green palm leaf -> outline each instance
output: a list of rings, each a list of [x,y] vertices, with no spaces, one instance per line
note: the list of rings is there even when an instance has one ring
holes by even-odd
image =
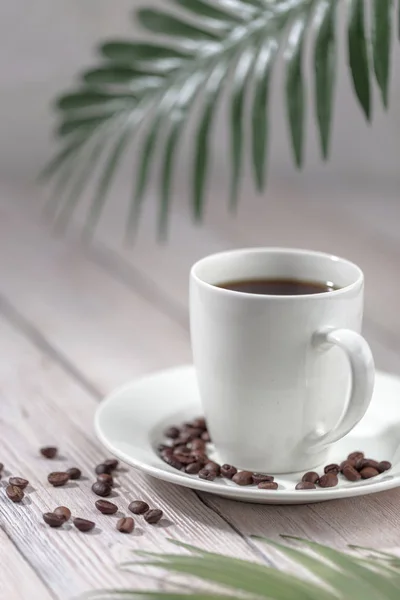
[[[130,568],[139,565],[154,566],[173,573],[189,575],[196,578],[190,586],[186,583],[184,592],[180,591],[146,592],[128,589],[101,591],[87,596],[99,598],[136,598],[140,597],[152,599],[213,600],[234,599],[260,600],[265,597],[271,600],[397,600],[400,593],[400,565],[397,558],[385,553],[370,551],[369,558],[347,554],[313,542],[291,538],[301,545],[298,549],[260,538],[254,538],[276,549],[295,566],[302,568],[302,577],[293,575],[270,566],[224,556],[178,542],[172,542],[192,554],[157,554],[137,551],[138,555],[146,558],[145,562],[130,561],[123,566]],[[218,591],[211,590],[203,591],[198,587],[202,581],[218,586]]]
[[[134,190],[127,221],[127,232],[131,237],[137,229],[142,205],[154,166],[158,162],[160,199],[159,228],[163,236],[167,230],[176,162],[185,127],[195,112],[195,133],[189,141],[193,154],[193,167],[191,175],[191,204],[193,217],[199,221],[203,217],[212,151],[212,137],[219,100],[227,99],[230,138],[229,167],[231,175],[229,202],[234,208],[238,201],[246,148],[249,149],[255,185],[260,192],[265,188],[270,115],[269,97],[273,68],[280,53],[284,58],[287,117],[294,162],[299,167],[303,166],[307,107],[305,78],[303,73],[304,49],[307,39],[313,34],[313,66],[315,86],[315,114],[323,159],[328,156],[332,125],[336,64],[337,13],[342,5],[338,0],[165,0],[163,10],[152,8],[135,8],[135,18],[148,34],[148,40],[111,40],[99,45],[100,64],[82,73],[80,86],[57,98],[55,105],[60,117],[56,134],[64,146],[42,173],[43,178],[61,181],[63,189],[71,185],[66,200],[57,200],[56,213],[61,205],[62,222],[68,221],[90,179],[83,171],[98,173],[86,231],[92,233],[100,218],[119,164],[132,140],[137,164],[134,179]],[[367,118],[371,118],[372,81],[376,79],[385,107],[388,103],[390,67],[392,0],[372,0],[372,28],[366,29],[365,0],[349,0],[347,18],[348,54],[349,70],[356,96]],[[104,152],[94,151],[95,140],[107,130],[105,138]]]

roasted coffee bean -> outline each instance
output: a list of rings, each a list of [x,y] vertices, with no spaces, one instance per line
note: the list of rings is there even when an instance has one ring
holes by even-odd
[[[65,518],[61,515],[54,513],[48,512],[43,514],[43,519],[47,525],[48,525],[53,528],[57,528],[61,527],[64,523],[65,522]]]
[[[206,422],[204,417],[199,417],[195,419],[191,422],[192,427],[197,428],[204,430],[206,429]]]
[[[192,450],[191,454],[196,460],[201,462],[205,465],[208,461],[209,463],[209,459],[205,453],[201,451]]]
[[[83,532],[88,532],[92,530],[95,526],[95,523],[91,521],[81,518],[75,518],[73,521],[74,526],[80,531]]]
[[[48,459],[53,459],[57,455],[58,449],[57,447],[51,446],[46,446],[48,447],[42,447],[40,450],[41,455]]]
[[[164,436],[171,439],[176,439],[178,438],[180,434],[180,430],[176,427],[174,426],[170,426],[172,427],[168,427],[164,432]]]
[[[198,474],[199,472],[203,467],[203,463],[201,461],[197,461],[187,465],[184,470],[185,470],[186,473],[192,475]]]
[[[309,490],[316,489],[316,485],[313,482],[309,481],[302,481],[298,483],[295,488],[297,490]]]
[[[114,480],[111,474],[104,473],[97,476],[97,481],[99,481],[111,486],[112,488],[114,484]]]
[[[22,489],[18,486],[8,485],[6,489],[6,493],[9,499],[14,502],[16,503],[21,502],[24,497],[24,493]]]
[[[276,490],[278,489],[278,485],[276,482],[270,481],[263,481],[258,484],[258,488],[264,490]]]
[[[351,481],[357,481],[361,479],[361,476],[359,472],[353,467],[349,464],[347,465],[346,465],[342,471],[343,476],[348,480]]]
[[[72,480],[76,480],[80,479],[81,475],[81,470],[75,467],[74,467],[72,468],[71,468],[66,471],[69,475],[69,478]]]
[[[220,476],[221,470],[221,468],[219,464],[213,461],[209,461],[205,464],[204,468],[205,470],[214,471],[217,477]]]
[[[199,451],[203,453],[204,453],[206,448],[206,444],[202,439],[198,438],[196,439],[194,439],[191,443],[191,450],[194,451]]]
[[[304,474],[302,478],[302,482],[310,483],[315,484],[319,481],[319,477],[318,473],[314,472],[308,472]]]
[[[364,453],[359,451],[356,451],[348,455],[347,459],[357,461],[364,458]]]
[[[64,506],[60,506],[55,509],[53,514],[63,517],[65,522],[69,520],[71,517],[71,512],[68,508]]]
[[[144,514],[144,518],[148,524],[156,524],[159,522],[163,515],[163,511],[158,509],[153,509],[148,511]]]
[[[149,510],[149,506],[146,502],[138,500],[137,501],[133,501],[129,504],[128,509],[133,513],[137,515],[140,515],[145,513]]]
[[[110,496],[112,489],[110,485],[106,483],[100,481],[96,481],[92,486],[92,491],[97,495],[102,497],[106,497]]]
[[[9,483],[10,485],[19,487],[23,490],[29,485],[29,481],[25,479],[18,477],[10,477],[9,479]]]
[[[204,431],[201,436],[201,439],[207,443],[211,442],[211,438],[209,433],[208,431]]]
[[[114,514],[118,511],[118,507],[114,503],[104,500],[97,500],[95,503],[96,508],[103,514],[109,515]]]
[[[117,530],[122,533],[128,534],[132,532],[134,528],[134,522],[133,518],[129,517],[124,517],[120,519],[119,519],[116,526]]]
[[[165,446],[163,450],[161,452],[161,457],[165,458],[174,456],[173,455],[173,451],[175,450],[171,447],[167,446]]]
[[[382,473],[391,469],[392,468],[392,464],[388,461],[382,461],[378,464],[378,468],[377,466],[379,472]]]
[[[191,451],[190,448],[189,448],[185,445],[179,444],[181,445],[174,446],[173,453],[173,455],[177,455],[182,454],[190,455]]]
[[[362,463],[359,468],[360,470],[366,468],[372,468],[378,470],[379,462],[375,460],[368,458],[364,458],[366,459],[363,459]]]
[[[263,481],[271,482],[274,481],[274,477],[269,475],[258,473],[253,473],[252,477],[254,485],[262,482]]]
[[[379,475],[379,471],[376,469],[372,467],[363,467],[365,468],[361,469],[360,474],[363,479],[367,479],[372,478],[378,475]]]
[[[104,463],[100,463],[102,464],[98,464],[95,468],[95,473],[98,475],[106,473],[107,474],[111,474],[112,470],[112,468]]]
[[[179,436],[179,437],[174,440],[173,445],[175,447],[179,445],[184,445],[188,444],[191,438],[190,433],[182,431]]]
[[[254,484],[253,483],[253,473],[249,471],[239,471],[241,472],[237,472],[232,478],[232,481],[238,485],[242,486],[246,486]]]
[[[208,470],[204,468],[198,472],[198,474],[199,478],[209,481],[213,481],[215,480],[217,476],[216,472],[212,470]]]
[[[338,478],[336,474],[330,472],[320,477],[319,482],[319,486],[323,488],[335,487],[338,483]]]
[[[173,468],[180,470],[182,467],[182,463],[179,462],[175,457],[171,455],[163,454],[162,457],[163,461]]]
[[[47,478],[49,482],[52,486],[57,487],[64,486],[69,480],[69,474],[65,472],[53,472],[49,474]]]
[[[333,473],[336,475],[338,474],[340,470],[340,466],[338,464],[334,463],[335,464],[330,464],[326,466],[325,465],[324,472],[325,474],[329,473]]]
[[[232,478],[237,472],[237,468],[231,465],[225,464],[221,466],[221,473],[222,477],[224,477],[228,479],[232,479]]]
[[[186,441],[190,442],[200,438],[204,432],[204,430],[202,429],[196,428],[192,428],[192,427],[187,429],[184,433],[188,436],[188,440]]]
[[[119,465],[119,461],[117,459],[113,458],[112,459],[108,459],[103,462],[103,464],[110,468],[111,471],[113,471],[117,469]]]
[[[166,449],[169,447],[164,444],[158,444],[157,447],[157,452],[160,454]]]
[[[347,459],[341,463],[340,466],[340,472],[343,473],[344,468],[349,466],[355,469],[356,463],[358,461],[352,460]]]
[[[181,465],[185,466],[190,464],[196,462],[196,457],[193,457],[195,456],[188,454],[190,455],[182,454],[178,454],[173,457],[181,463]]]

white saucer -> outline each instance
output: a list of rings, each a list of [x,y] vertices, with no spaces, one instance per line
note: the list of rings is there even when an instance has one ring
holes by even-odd
[[[103,445],[118,458],[152,476],[172,483],[242,501],[270,504],[300,504],[370,494],[400,486],[400,378],[378,372],[373,400],[366,415],[353,431],[335,445],[330,451],[329,460],[324,464],[342,462],[351,451],[362,450],[368,457],[392,462],[393,466],[391,470],[372,479],[354,483],[342,480],[337,487],[305,491],[294,490],[295,485],[301,478],[301,474],[293,474],[274,477],[280,487],[276,491],[260,490],[256,487],[240,487],[230,481],[219,479],[209,482],[173,469],[160,459],[155,449],[163,438],[162,433],[167,425],[177,424],[202,414],[193,366],[185,366],[155,374],[127,384],[115,390],[99,406],[95,419],[95,430]]]

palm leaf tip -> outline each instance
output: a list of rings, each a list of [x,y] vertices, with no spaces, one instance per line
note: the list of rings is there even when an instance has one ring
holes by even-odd
[[[354,89],[359,102],[368,121],[371,121],[371,101],[370,78],[369,59],[365,25],[365,4],[364,0],[350,0],[349,5],[348,44],[349,63]]]
[[[381,94],[384,107],[388,108],[388,92],[389,80],[390,58],[391,34],[391,13],[393,6],[392,0],[373,0],[372,9],[373,7],[372,22],[372,45],[374,69],[376,78]]]

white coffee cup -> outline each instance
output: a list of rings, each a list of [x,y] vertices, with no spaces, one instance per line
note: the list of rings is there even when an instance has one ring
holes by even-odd
[[[229,251],[209,256],[196,263],[191,270],[190,295],[191,336],[194,359],[201,399],[211,436],[221,462],[231,464],[238,468],[267,473],[284,473],[308,470],[324,462],[329,445],[346,435],[365,414],[372,396],[374,381],[374,362],[369,346],[360,333],[362,323],[364,278],[360,268],[347,260],[319,252],[277,248],[258,248]],[[268,278],[291,279],[314,282],[333,282],[338,289],[316,294],[286,296],[252,294],[223,289],[219,285],[229,282]]]

